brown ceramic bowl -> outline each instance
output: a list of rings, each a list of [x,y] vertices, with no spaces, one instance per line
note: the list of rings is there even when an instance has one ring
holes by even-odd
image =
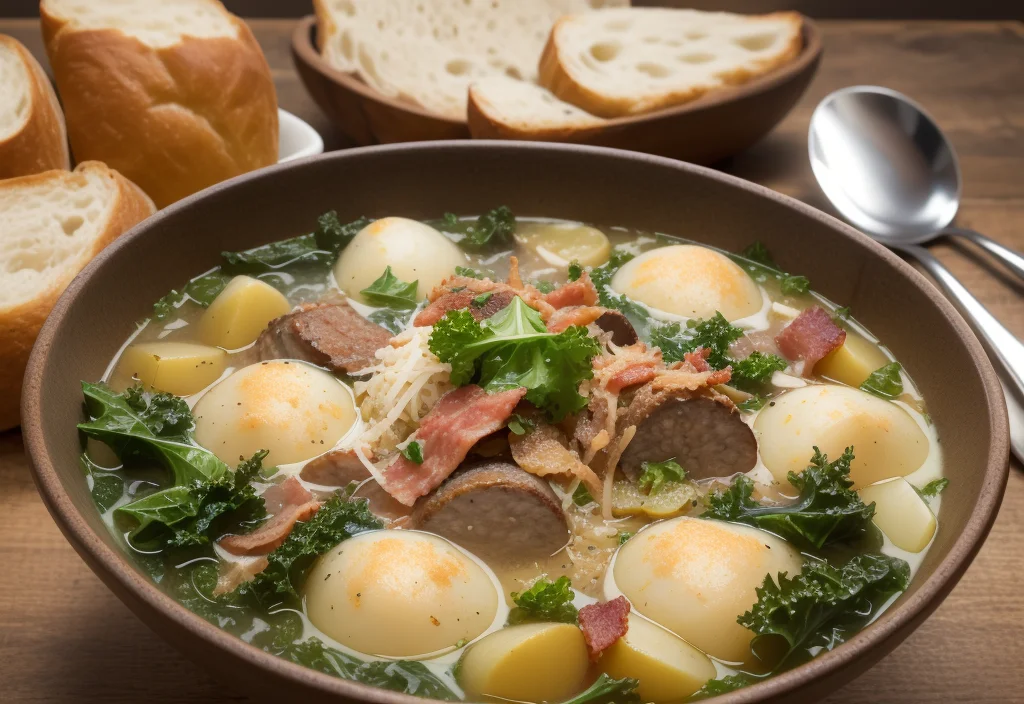
[[[720,90],[687,104],[646,114],[609,120],[602,126],[582,131],[569,140],[578,143],[626,149],[665,156],[700,164],[711,164],[748,148],[769,132],[795,105],[815,74],[822,52],[820,33],[812,21],[804,16],[803,49],[794,61],[760,78],[743,85]],[[316,18],[310,15],[299,22],[292,35],[292,52],[296,67],[307,89],[317,103],[342,131],[359,145],[416,141],[470,138],[467,122],[438,116],[410,103],[383,96],[354,75],[332,68],[317,51]]]
[[[434,218],[446,211],[473,213],[504,203],[521,215],[562,217],[673,233],[735,251],[757,239],[766,243],[786,269],[807,275],[824,296],[851,306],[857,317],[882,338],[918,382],[942,437],[950,486],[944,495],[939,533],[911,588],[877,621],[847,643],[808,664],[719,700],[724,703],[813,700],[850,680],[889,652],[934,610],[957,582],[979,549],[995,517],[1007,479],[1008,428],[1000,387],[989,361],[963,320],[926,280],[896,256],[849,227],[793,199],[721,173],[667,159],[598,148],[530,143],[461,141],[425,143],[338,152],[261,170],[216,186],[164,209],[107,248],[68,287],[42,330],[28,366],[23,403],[24,436],[41,495],[60,528],[97,575],[147,624],[186,654],[242,690],[303,701],[348,701],[416,704],[416,698],[337,679],[277,659],[216,628],[167,597],[129,560],[101,521],[78,466],[79,442],[75,426],[81,419],[80,380],[97,380],[123,341],[161,295],[218,262],[219,251],[241,249],[309,230],[320,212],[336,208],[344,221],[365,214]]]

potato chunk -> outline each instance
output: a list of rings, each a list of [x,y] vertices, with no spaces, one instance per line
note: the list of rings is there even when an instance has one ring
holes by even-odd
[[[588,666],[588,653],[582,632],[575,625],[542,623],[511,626],[489,635],[470,647],[462,658],[458,672],[458,680],[470,701],[490,700],[494,698],[531,702],[556,702],[571,696],[583,688]]]
[[[896,478],[863,488],[859,492],[862,501],[867,504],[873,502],[877,505],[873,522],[891,541],[897,548],[916,553],[921,551],[929,544],[936,529],[936,520],[930,509],[917,493],[912,485],[903,478]]]
[[[218,379],[226,367],[227,354],[220,348],[181,342],[150,342],[132,345],[126,349],[119,362],[118,373],[127,378],[136,376],[141,383],[157,390],[181,396],[186,396],[197,393]]]
[[[204,343],[232,350],[244,347],[254,342],[270,321],[289,312],[291,307],[284,295],[266,283],[247,276],[235,276],[213,302],[198,322],[200,338]]]
[[[553,266],[564,267],[574,260],[585,266],[598,266],[605,263],[610,256],[611,246],[607,236],[598,229],[580,224],[566,223],[522,223],[517,228],[515,237],[517,242],[527,248],[536,252],[540,257]]]
[[[716,670],[710,659],[702,652],[677,636],[642,617],[630,614],[627,634],[616,642],[602,654],[599,664],[603,671],[613,678],[631,677],[639,680],[638,694],[643,702],[673,702],[686,698],[697,690],[708,680],[716,677]]]
[[[848,334],[844,344],[820,360],[815,366],[815,373],[853,387],[858,387],[877,369],[891,362],[877,346],[857,334]]]

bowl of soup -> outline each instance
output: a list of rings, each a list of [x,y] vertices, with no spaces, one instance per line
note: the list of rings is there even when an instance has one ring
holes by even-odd
[[[241,689],[321,701],[615,702],[768,701],[819,697],[872,666],[934,610],[967,568],[993,522],[1007,477],[1008,426],[996,376],[976,340],[945,299],[900,259],[841,223],[791,199],[699,166],[611,150],[538,144],[436,143],[352,150],[275,167],[229,181],[164,210],[106,249],[68,288],[39,337],[25,381],[24,433],[42,497],[73,546],[121,599],[173,645]]]

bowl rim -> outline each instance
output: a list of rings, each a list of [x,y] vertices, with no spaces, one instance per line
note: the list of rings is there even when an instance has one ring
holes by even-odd
[[[801,16],[803,45],[798,55],[791,61],[745,83],[714,90],[693,101],[641,114],[607,119],[593,129],[600,131],[618,126],[643,124],[652,121],[697,112],[768,92],[802,74],[816,65],[823,52],[821,33],[816,23],[804,14],[796,13]],[[332,66],[320,55],[313,40],[313,31],[317,30],[317,16],[308,15],[298,20],[292,34],[292,50],[295,57],[340,88],[357,94],[362,98],[392,110],[455,127],[465,128],[469,125],[466,118],[458,119],[432,112],[418,105],[382,94],[361,80],[355,73],[343,71]]]
[[[278,111],[279,133],[279,157],[277,163],[285,163],[306,157],[324,153],[324,142],[318,131],[300,117],[279,107]],[[295,135],[302,143],[299,148],[282,155],[280,151],[280,135],[285,132],[289,132]]]
[[[24,442],[36,485],[47,508],[70,543],[108,587],[119,586],[137,601],[195,637],[213,645],[234,659],[325,694],[382,704],[415,704],[430,700],[333,677],[269,654],[218,628],[178,603],[131,565],[123,551],[107,546],[89,526],[63,486],[46,448],[44,420],[41,413],[42,378],[50,362],[52,343],[71,306],[88,281],[97,276],[114,253],[156,228],[162,221],[208,197],[245,186],[248,182],[273,178],[279,173],[315,161],[341,161],[381,153],[408,152],[446,152],[451,150],[539,152],[573,158],[578,154],[626,160],[684,171],[775,202],[816,221],[873,252],[900,271],[937,306],[976,362],[989,415],[993,420],[985,473],[976,503],[966,524],[946,555],[912,597],[894,604],[879,618],[842,645],[794,669],[720,697],[722,704],[738,704],[777,699],[810,685],[865,657],[872,648],[884,642],[898,643],[938,607],[940,601],[954,587],[979,550],[996,517],[1009,475],[1009,431],[1006,410],[998,378],[980,343],[951,303],[921,274],[889,250],[835,218],[800,201],[751,182],[701,166],[662,157],[616,149],[570,144],[480,140],[449,140],[363,147],[315,156],[265,168],[230,179],[177,202],[132,228],[93,259],[66,288],[43,326],[31,354],[25,375],[22,408]]]

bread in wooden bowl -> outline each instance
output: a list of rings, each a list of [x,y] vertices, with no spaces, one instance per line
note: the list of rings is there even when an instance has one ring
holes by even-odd
[[[718,89],[745,83],[794,60],[802,50],[802,16],[795,12],[783,12],[757,16],[656,8],[629,8],[563,17],[554,25],[540,60],[539,82],[561,99],[593,114],[608,118],[635,115],[686,103]]]
[[[0,92],[4,97],[0,102],[0,180],[55,169],[69,169],[70,165],[64,118],[50,82],[43,69],[23,45],[12,37],[0,34]]]
[[[0,431],[18,426],[22,379],[29,354],[39,330],[54,304],[67,285],[96,254],[120,235],[155,212],[155,206],[149,197],[119,173],[98,162],[83,162],[73,171],[57,170],[0,181],[0,271],[4,272],[4,284],[0,289]]]
[[[538,59],[553,23],[563,15],[584,13],[597,7],[627,7],[630,0],[480,0],[456,3],[449,0],[314,0],[318,26],[321,56],[335,69],[354,74],[384,97],[407,101],[444,117],[465,120],[469,83],[488,76],[505,75],[526,80],[536,80]]]
[[[160,208],[213,184],[277,161],[278,120],[275,89],[266,59],[245,23],[225,10],[218,0],[177,0],[173,2],[96,0],[86,3],[70,0],[42,0],[40,10],[45,44],[64,106],[72,150],[76,160],[101,160],[136,182]]]
[[[480,139],[514,139],[548,141],[573,140],[604,127],[606,121],[559,99],[544,88],[534,83],[503,76],[493,76],[473,83],[470,88],[467,116],[471,136]]]

